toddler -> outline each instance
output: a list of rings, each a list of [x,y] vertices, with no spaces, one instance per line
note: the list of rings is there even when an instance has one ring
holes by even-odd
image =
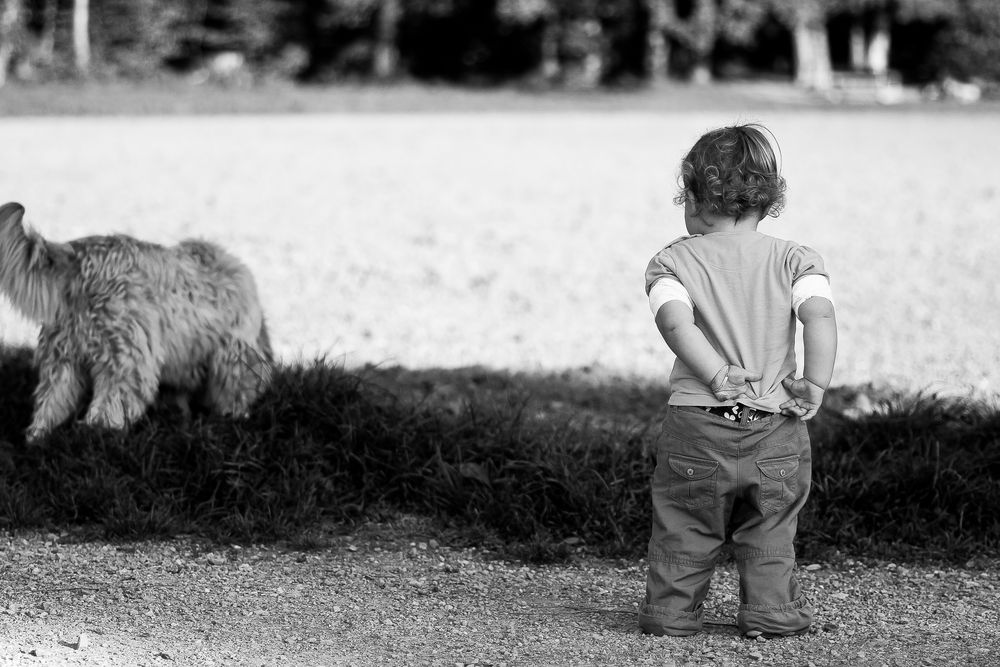
[[[785,184],[764,127],[742,125],[710,131],[699,139],[682,161],[677,204],[683,205],[688,236],[677,239],[654,256],[646,269],[645,285],[657,327],[676,358],[670,377],[671,391],[652,484],[652,528],[648,551],[647,593],[638,615],[642,631],[657,635],[691,635],[702,629],[703,605],[717,558],[728,536],[741,577],[737,626],[746,637],[794,635],[807,631],[813,615],[793,573],[797,516],[807,498],[811,477],[810,441],[804,422],[817,414],[833,371],[837,340],[835,316],[828,277],[820,256],[809,248],[759,233],[756,226],[766,216],[776,217],[783,207]],[[803,324],[804,362],[802,377],[796,377],[795,318]]]

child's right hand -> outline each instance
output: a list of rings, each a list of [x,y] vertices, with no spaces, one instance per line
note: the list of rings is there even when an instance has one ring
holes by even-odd
[[[816,415],[822,403],[825,392],[823,388],[804,378],[795,379],[790,376],[781,381],[786,390],[792,395],[792,399],[780,405],[782,414],[798,417],[803,421],[807,421]]]
[[[716,398],[721,401],[726,401],[750,395],[753,390],[749,382],[762,380],[762,374],[757,372],[747,370],[739,366],[733,365],[728,365],[720,369],[710,384],[710,388]]]

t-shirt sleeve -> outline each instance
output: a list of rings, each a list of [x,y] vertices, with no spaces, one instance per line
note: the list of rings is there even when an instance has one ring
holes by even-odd
[[[675,272],[675,265],[674,260],[669,251],[669,248],[665,248],[652,258],[647,267],[645,274],[645,289],[647,296],[653,285],[659,280],[663,278],[669,278],[679,282],[679,280]]]
[[[675,271],[675,258],[670,248],[679,242],[694,238],[699,235],[681,236],[672,241],[651,259],[647,267],[645,275],[645,289],[647,296],[654,283],[661,279],[666,277],[681,282]]]
[[[822,257],[814,250],[806,246],[796,246],[790,254],[789,259],[793,284],[802,277],[810,275],[817,275],[825,277],[829,280],[829,275],[826,270]]]

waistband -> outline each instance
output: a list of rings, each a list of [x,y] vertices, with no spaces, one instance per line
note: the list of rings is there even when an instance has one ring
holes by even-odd
[[[712,414],[723,417],[731,421],[740,422],[745,412],[747,421],[751,422],[766,418],[776,414],[771,412],[736,404],[732,406],[698,406],[703,410]]]

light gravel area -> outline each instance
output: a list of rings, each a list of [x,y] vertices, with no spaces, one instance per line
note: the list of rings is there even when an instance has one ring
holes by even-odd
[[[652,323],[643,292],[643,272],[650,256],[683,232],[682,212],[672,204],[678,160],[703,130],[741,120],[763,121],[778,137],[789,187],[788,206],[779,219],[762,223],[761,230],[815,247],[825,259],[833,280],[841,339],[835,385],[872,383],[953,393],[1000,391],[1000,346],[984,305],[1000,301],[1000,284],[993,270],[1000,247],[996,218],[1000,198],[995,157],[1000,151],[1000,114],[911,110],[748,111],[575,113],[571,112],[429,113],[182,117],[0,118],[0,144],[12,159],[0,163],[1,201],[22,201],[30,223],[53,240],[120,231],[164,244],[199,235],[222,243],[247,262],[257,277],[275,348],[284,359],[322,355],[354,365],[400,365],[412,369],[478,367],[554,374],[581,368],[619,377],[665,381],[673,359]],[[0,305],[0,339],[7,343],[32,342],[35,331]]]
[[[733,564],[719,567],[707,603],[708,631],[690,638],[655,638],[638,633],[635,609],[644,589],[643,563],[579,558],[570,564],[541,566],[498,559],[487,550],[449,545],[442,535],[424,530],[421,522],[405,520],[395,524],[368,525],[351,535],[329,537],[320,548],[300,550],[274,545],[220,545],[183,538],[168,541],[113,544],[75,540],[72,535],[16,534],[0,539],[0,665],[665,665],[894,666],[931,665],[1000,665],[1000,566],[994,562],[969,562],[967,567],[916,567],[884,562],[799,563],[799,576],[817,611],[813,633],[794,638],[756,642],[739,637],[733,624],[738,583]]]

